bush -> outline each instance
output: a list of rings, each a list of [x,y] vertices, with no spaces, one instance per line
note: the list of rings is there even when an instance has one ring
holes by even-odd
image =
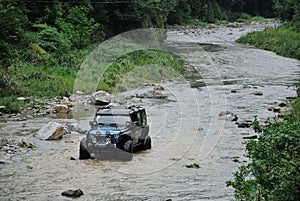
[[[268,50],[273,51],[280,55],[293,58],[300,59],[300,33],[291,28],[287,26],[280,26],[282,27],[274,28],[267,28],[262,32],[253,32],[246,35],[238,39],[237,42],[242,43],[248,43],[256,46],[256,47]]]
[[[276,121],[264,127],[259,126],[262,129],[261,136],[257,141],[252,140],[247,143],[246,147],[247,155],[251,160],[249,164],[241,166],[238,171],[234,175],[236,180],[227,182],[227,185],[234,187],[236,191],[235,196],[237,200],[276,200],[287,201],[300,200],[300,145],[299,147],[300,137],[299,104],[300,100],[298,99],[294,107],[294,111],[293,115],[288,117],[286,121],[282,122]]]

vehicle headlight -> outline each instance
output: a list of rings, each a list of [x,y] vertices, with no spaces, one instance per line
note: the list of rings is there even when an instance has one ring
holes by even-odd
[[[91,142],[95,144],[97,141],[96,142],[96,137],[95,136],[91,136]]]

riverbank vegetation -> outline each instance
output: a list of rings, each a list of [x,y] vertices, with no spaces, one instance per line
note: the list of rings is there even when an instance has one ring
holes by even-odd
[[[277,15],[281,20],[286,22],[282,26],[270,28],[268,28],[261,32],[253,32],[246,35],[237,40],[237,42],[246,44],[250,44],[262,49],[269,50],[283,56],[298,59],[300,60],[300,0],[295,0],[293,1],[276,1],[275,7],[274,7]]]
[[[298,30],[292,25],[284,25],[279,27],[273,28],[268,28],[261,32],[253,32],[246,35],[238,39],[237,42],[246,44],[250,44],[262,49],[269,50],[274,52],[280,55],[287,57],[298,59],[300,60],[300,30]]]
[[[300,180],[300,161],[299,157],[300,151],[299,143],[300,139],[300,101],[299,97],[293,105],[293,111],[291,115],[287,117],[284,122],[276,120],[271,123],[270,121],[266,126],[262,126],[255,120],[254,129],[260,134],[260,138],[257,141],[253,140],[249,141],[246,145],[247,157],[251,158],[251,162],[240,167],[238,172],[234,174],[236,180],[227,182],[228,185],[234,187],[236,191],[235,196],[237,200],[278,200],[285,201],[300,200],[300,190],[299,186]]]
[[[286,117],[284,121],[280,121],[277,119],[270,121],[263,127],[255,118],[254,125],[254,129],[260,136],[257,141],[251,140],[246,143],[246,155],[251,161],[245,165],[242,165],[234,175],[234,181],[228,181],[227,185],[232,186],[235,190],[235,196],[237,200],[276,200],[287,201],[300,200],[300,149],[299,145],[300,139],[300,105],[299,88],[298,91],[298,97],[292,105],[292,111],[290,115]],[[253,32],[239,39],[238,42],[251,44],[257,47],[273,51],[284,56],[300,59],[300,0],[290,1],[276,1],[276,12],[281,19],[287,21],[283,26],[272,28],[268,28],[261,32]]]

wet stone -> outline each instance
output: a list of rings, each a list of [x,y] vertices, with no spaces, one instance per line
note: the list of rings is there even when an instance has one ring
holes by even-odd
[[[241,163],[240,162],[239,157],[236,156],[231,158],[233,162]]]
[[[200,168],[200,165],[197,163],[191,163],[193,164],[188,164],[184,167],[189,168],[196,168],[196,169]]]
[[[29,165],[25,166],[29,169],[33,169],[33,167]]]
[[[236,123],[238,126],[238,128],[250,128],[252,126],[253,122],[249,120],[245,120],[247,121],[236,122]]]
[[[237,115],[234,114],[234,113],[227,111],[223,111],[219,113],[219,117],[226,120],[233,121],[237,121],[238,119]]]
[[[256,96],[262,96],[263,94],[264,93],[260,91],[257,91],[250,93]]]
[[[35,145],[31,143],[28,143],[24,141],[22,141],[18,143],[18,146],[24,148],[31,148],[29,149],[35,148]]]
[[[37,136],[39,139],[44,140],[56,140],[61,139],[64,133],[64,126],[55,122],[50,122],[44,126],[38,131]]]
[[[54,112],[57,113],[61,113],[65,114],[69,112],[69,109],[67,105],[59,104],[60,105],[56,105],[54,108]]]
[[[250,135],[246,136],[243,136],[243,139],[258,139],[259,136],[257,135]]]
[[[70,160],[76,160],[76,158],[72,156],[71,155]]]
[[[164,87],[160,85],[156,85],[154,88],[154,90],[164,90]]]
[[[281,107],[273,107],[273,112],[279,113],[281,111]]]
[[[280,107],[286,107],[287,105],[287,103],[283,102],[278,105]]]
[[[78,190],[67,190],[61,193],[62,196],[70,197],[75,198],[77,198],[83,195],[84,195],[84,194],[81,189],[76,189]]]

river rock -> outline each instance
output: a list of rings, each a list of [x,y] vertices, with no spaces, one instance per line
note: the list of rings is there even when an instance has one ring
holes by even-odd
[[[164,87],[160,85],[156,85],[154,88],[154,90],[164,90]]]
[[[238,128],[248,128],[252,126],[253,122],[250,120],[246,120],[244,121],[236,122],[236,123],[238,126]]]
[[[249,136],[244,136],[243,139],[258,139],[259,136],[257,135],[247,135]]]
[[[55,105],[54,108],[54,113],[56,113],[67,114],[69,111],[69,109],[67,105],[61,104],[57,104],[59,105]]]
[[[156,99],[166,99],[167,97],[167,95],[153,90],[143,93],[139,94],[136,94],[136,98],[141,98]]]
[[[76,189],[78,190],[67,190],[61,193],[62,196],[70,197],[75,198],[77,198],[83,195],[84,195],[84,194],[81,189]]]
[[[292,108],[290,107],[282,107],[278,115],[279,118],[283,118],[291,114],[292,110]]]
[[[188,164],[184,167],[191,168],[196,168],[196,169],[200,168],[200,165],[197,163],[191,163],[193,164]]]
[[[234,114],[234,113],[227,111],[223,112],[225,111],[223,111],[219,113],[219,117],[226,120],[233,121],[237,121],[238,119],[237,115]]]
[[[233,162],[241,163],[240,162],[242,161],[240,161],[238,156],[235,156],[231,158]]]
[[[98,91],[94,93],[93,93],[91,97],[88,99],[87,103],[91,104],[92,105],[98,105],[102,106],[107,105],[110,103],[111,103],[112,96],[108,93],[104,91]]]
[[[68,159],[72,160],[76,160],[76,158],[72,156]]]
[[[64,126],[55,122],[51,122],[47,124],[40,129],[37,134],[37,137],[42,140],[56,140],[61,139],[64,133]]]
[[[252,94],[258,96],[262,96],[263,94],[263,92],[259,91],[255,91],[250,94]]]
[[[287,103],[283,102],[282,102],[277,106],[282,107],[287,107],[288,106]]]
[[[281,107],[273,107],[273,112],[279,113],[281,111]]]
[[[62,105],[65,105],[69,107],[73,107],[74,106],[73,103],[68,100],[63,99],[63,100],[60,101],[61,106]]]
[[[22,97],[18,97],[17,100],[20,101],[25,101],[23,102],[29,103],[30,101],[30,99],[28,98]]]
[[[31,143],[28,143],[24,141],[22,141],[18,143],[18,146],[24,148],[31,148],[29,149],[35,148],[35,145]]]
[[[289,96],[287,97],[286,98],[286,99],[290,100],[294,100],[298,97],[293,96]]]

